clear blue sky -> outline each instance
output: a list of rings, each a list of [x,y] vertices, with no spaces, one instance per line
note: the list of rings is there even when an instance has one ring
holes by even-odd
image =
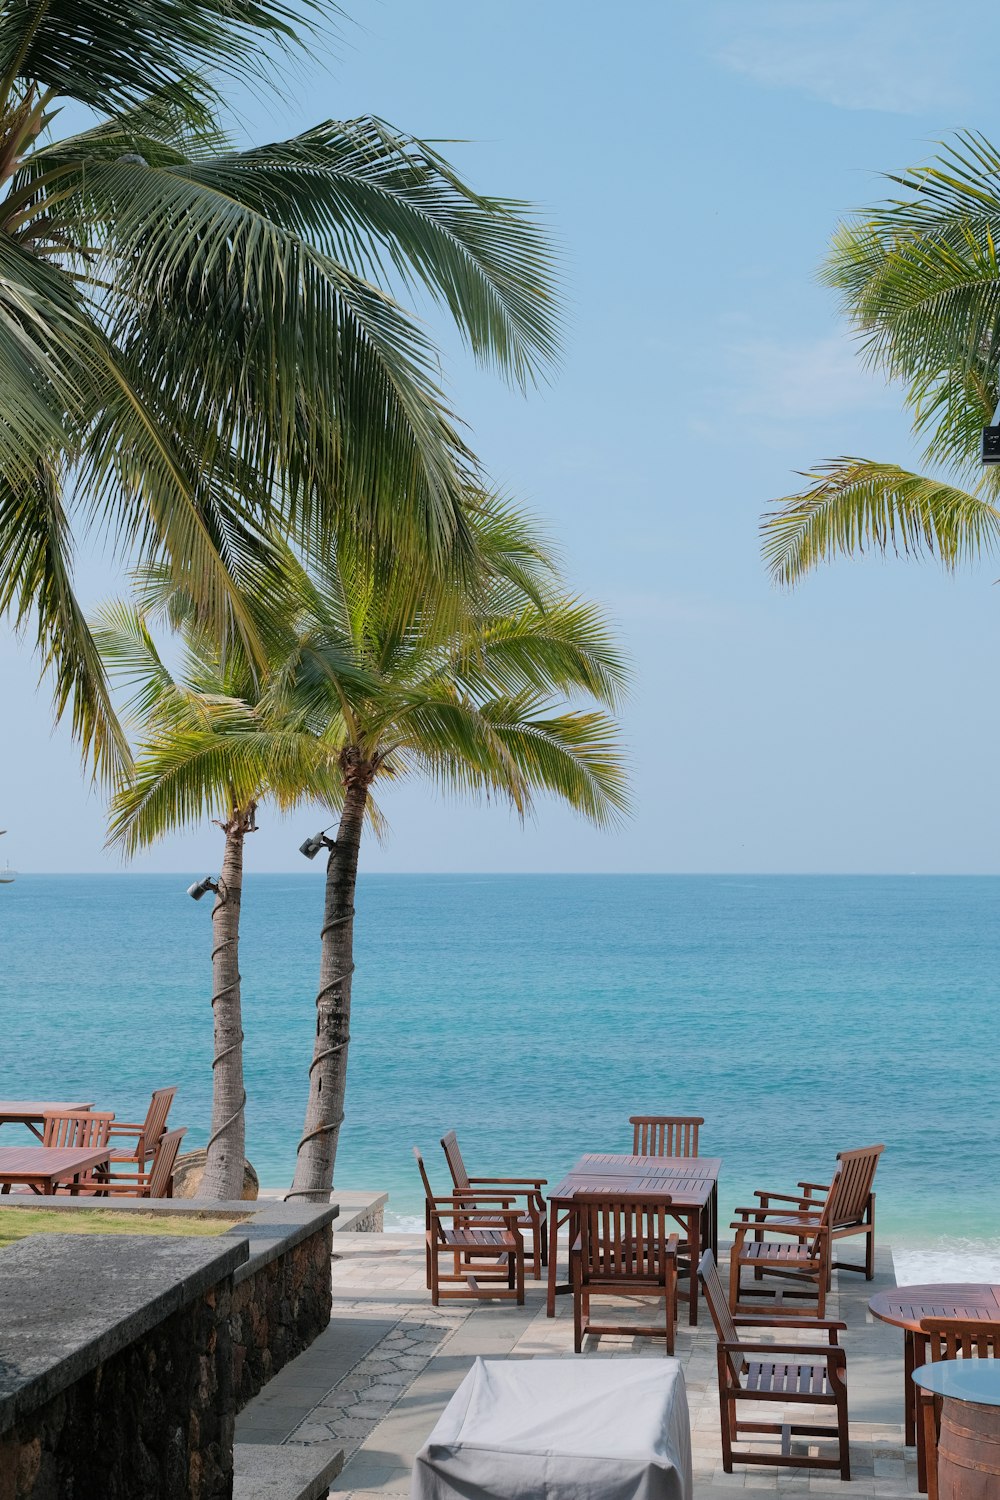
[[[996,797],[998,564],[947,579],[934,566],[874,561],[833,566],[784,596],[768,587],[755,537],[761,508],[796,486],[794,471],[842,453],[916,462],[897,396],[864,374],[815,268],[838,216],[884,194],[876,174],[917,163],[955,126],[1000,136],[995,104],[996,9],[965,0],[945,8],[919,0],[627,0],[613,10],[595,1],[346,0],[352,20],[325,57],[296,63],[289,102],[239,99],[246,139],[277,139],[325,118],[374,112],[419,135],[463,140],[447,150],[478,187],[539,201],[566,252],[566,354],[551,386],[522,399],[470,365],[436,313],[453,399],[492,475],[549,521],[574,584],[607,604],[634,656],[638,680],[624,723],[634,770],[636,817],[620,834],[598,834],[551,806],[524,829],[505,810],[444,803],[416,783],[389,796],[390,842],[364,856],[374,870],[995,872],[1000,864]],[[84,786],[67,732],[50,733],[50,709],[28,652],[0,637],[6,729],[0,742],[0,824],[12,829],[1,850],[24,870],[116,870],[118,859],[103,854],[103,806]],[[295,846],[318,819],[308,812],[284,824],[265,813],[248,860],[259,869],[304,869]],[[167,842],[137,869],[215,869],[220,835],[203,830]],[[82,590],[90,603],[109,591],[107,569],[85,557]]]

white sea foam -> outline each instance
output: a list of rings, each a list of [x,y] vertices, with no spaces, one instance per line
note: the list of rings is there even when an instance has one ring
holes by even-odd
[[[389,1233],[403,1233],[412,1234],[424,1232],[425,1224],[423,1217],[395,1213],[387,1207],[384,1214],[384,1230]]]
[[[897,1283],[901,1285],[941,1282],[971,1282],[1000,1283],[1000,1240],[979,1240],[947,1238],[925,1247],[904,1247],[892,1249]]]

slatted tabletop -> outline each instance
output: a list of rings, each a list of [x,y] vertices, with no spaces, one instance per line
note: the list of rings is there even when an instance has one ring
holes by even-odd
[[[58,1183],[70,1182],[89,1169],[110,1162],[111,1146],[79,1148],[29,1146],[25,1147],[0,1147],[0,1192],[7,1194],[12,1185],[28,1186],[45,1195],[51,1195]]]
[[[92,1109],[92,1101],[80,1102],[21,1100],[0,1100],[0,1126],[7,1124],[23,1124],[41,1141],[43,1133],[38,1127],[43,1125],[45,1114],[85,1111]]]
[[[882,1321],[918,1333],[922,1319],[930,1317],[941,1317],[991,1321],[1000,1320],[1000,1285],[961,1283],[947,1283],[898,1287],[875,1294],[868,1303],[872,1314]]]
[[[905,1439],[908,1444],[918,1443],[918,1483],[921,1490],[926,1490],[926,1463],[917,1428],[915,1392],[911,1377],[914,1369],[926,1359],[926,1339],[920,1331],[921,1319],[939,1317],[987,1321],[1000,1321],[1000,1285],[969,1283],[944,1283],[900,1286],[876,1293],[870,1300],[869,1309],[875,1318],[904,1330],[904,1401]]]
[[[559,1225],[569,1223],[572,1236],[573,1203],[576,1193],[627,1194],[654,1204],[661,1197],[669,1203],[671,1215],[681,1223],[691,1248],[691,1273],[689,1279],[690,1324],[697,1324],[698,1295],[697,1264],[702,1247],[709,1244],[717,1255],[717,1187],[722,1158],[704,1157],[655,1157],[605,1153],[585,1154],[548,1195],[551,1208],[551,1241],[547,1306],[548,1316],[554,1316],[556,1293],[570,1290],[569,1283],[558,1283],[555,1251]]]

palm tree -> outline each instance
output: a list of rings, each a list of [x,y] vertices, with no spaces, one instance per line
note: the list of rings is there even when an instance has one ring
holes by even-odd
[[[940,477],[920,475],[894,464],[849,457],[826,463],[807,475],[808,487],[779,501],[762,520],[763,553],[775,582],[793,585],[806,571],[839,554],[854,555],[869,549],[912,556],[935,556],[949,569],[1000,546],[1000,474],[979,468],[980,433],[996,406],[1000,372],[1000,155],[983,137],[962,134],[930,164],[893,179],[908,193],[838,228],[824,275],[840,291],[846,312],[860,335],[863,357],[889,379],[902,381],[917,433],[926,439],[925,460],[943,467]]]
[[[96,773],[113,776],[129,759],[92,636],[74,593],[71,562],[74,525],[98,526],[129,559],[167,563],[217,640],[236,634],[260,666],[265,654],[245,602],[271,564],[266,534],[273,526],[304,539],[358,530],[435,567],[469,549],[460,496],[474,466],[441,394],[433,346],[391,292],[424,289],[448,310],[473,352],[520,386],[532,381],[554,352],[553,263],[547,240],[521,203],[475,194],[432,147],[373,118],[325,122],[291,139],[237,151],[219,126],[221,99],[208,79],[265,81],[276,49],[293,50],[335,6],[327,0],[296,9],[281,0],[148,0],[140,9],[100,0],[27,0],[0,8],[0,608],[33,632],[42,661],[53,671],[56,712],[71,708],[73,728]],[[73,118],[97,116],[97,122],[60,139],[53,126],[66,102]]]
[[[406,569],[371,552],[341,553],[333,563],[300,580],[296,640],[273,684],[277,695],[307,714],[318,736],[336,753],[341,783],[335,839],[317,835],[302,851],[328,849],[316,1026],[304,1127],[290,1196],[325,1201],[331,1189],[346,1088],[353,972],[354,900],[361,841],[366,822],[380,827],[375,789],[410,775],[422,776],[446,791],[501,797],[524,816],[540,793],[556,796],[601,827],[614,822],[626,808],[626,781],[615,724],[599,707],[572,707],[578,698],[614,708],[627,678],[625,663],[598,608],[567,595],[553,564],[526,520],[503,504],[483,503],[469,513],[484,564],[476,585],[459,595],[445,587],[433,598],[414,588]]]
[[[168,668],[152,635],[149,606],[117,603],[107,607],[96,620],[95,641],[112,675],[127,688],[126,722],[138,727],[142,739],[130,779],[121,785],[111,805],[110,841],[131,855],[170,831],[210,818],[224,833],[224,850],[212,914],[213,1104],[206,1166],[200,1191],[205,1197],[232,1200],[243,1196],[245,1141],[239,932],[245,838],[257,828],[257,805],[267,796],[280,807],[291,807],[308,785],[335,799],[339,787],[327,748],[293,721],[273,724],[249,657],[236,646],[223,658],[199,625],[189,601],[168,593],[157,611],[183,627],[183,661],[176,675]]]

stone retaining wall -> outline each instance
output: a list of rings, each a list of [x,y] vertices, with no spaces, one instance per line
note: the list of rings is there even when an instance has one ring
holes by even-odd
[[[243,1269],[243,1277],[234,1288],[230,1320],[237,1411],[243,1407],[288,1362],[306,1349],[330,1321],[332,1306],[331,1260],[333,1230],[328,1222],[276,1258],[255,1269],[253,1262]]]

